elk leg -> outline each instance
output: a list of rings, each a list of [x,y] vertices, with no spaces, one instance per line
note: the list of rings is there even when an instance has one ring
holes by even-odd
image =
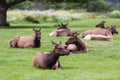
[[[17,47],[17,44],[20,37],[18,36],[14,37],[9,43],[11,48],[12,47],[14,48]]]
[[[60,62],[59,59],[53,67],[51,68],[56,69],[62,68],[61,67]]]
[[[26,43],[24,46],[24,48],[33,48],[33,45],[29,43]]]

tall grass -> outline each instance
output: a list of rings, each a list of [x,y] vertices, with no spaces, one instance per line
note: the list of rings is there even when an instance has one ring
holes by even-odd
[[[59,23],[49,23],[33,24],[29,24],[23,23],[15,24],[11,23],[12,26],[8,28],[1,28],[0,31],[0,80],[57,80],[55,79],[62,80],[119,80],[120,78],[120,41],[119,43],[120,38],[120,34],[116,35],[114,35],[114,40],[112,41],[84,41],[88,44],[89,48],[89,52],[88,53],[80,54],[74,54],[72,53],[68,56],[66,56],[60,57],[60,61],[63,68],[62,69],[54,70],[45,70],[36,68],[32,66],[32,60],[35,55],[38,54],[39,51],[51,51],[53,48],[52,44],[51,46],[51,41],[59,42],[60,39],[64,45],[65,41],[70,37],[48,37],[48,35],[49,33],[57,28],[57,26],[53,27],[55,25]],[[22,35],[20,36],[28,35],[32,35],[34,34],[32,30],[33,27],[40,28],[38,27],[42,27],[42,33],[41,42],[42,46],[39,48],[28,49],[24,49],[10,48],[9,45],[9,41],[16,35]],[[120,31],[120,26],[119,19],[81,19],[83,20],[71,21],[69,23],[69,27],[73,32],[77,31],[81,33],[86,30],[95,28],[95,24],[96,24],[102,21],[102,20],[106,20],[106,24],[105,25],[107,26],[116,24],[119,33]],[[81,34],[78,36],[81,37]]]

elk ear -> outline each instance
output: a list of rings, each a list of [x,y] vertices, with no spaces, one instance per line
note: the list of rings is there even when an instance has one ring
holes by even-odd
[[[63,23],[60,24],[63,25]]]
[[[57,25],[60,26],[60,24]]]
[[[56,46],[56,43],[53,41],[51,41],[52,45],[55,46]]]
[[[68,24],[67,22],[66,27]]]
[[[41,31],[41,28],[39,28],[39,31]]]
[[[75,33],[78,35],[81,33],[77,32]]]
[[[60,42],[59,40],[59,44],[62,44],[61,40]]]
[[[102,21],[102,23],[105,23],[107,21]]]
[[[114,28],[114,25],[112,25],[111,28]]]
[[[116,25],[114,25],[114,28],[116,28]]]
[[[35,31],[35,28],[33,28],[33,31]]]

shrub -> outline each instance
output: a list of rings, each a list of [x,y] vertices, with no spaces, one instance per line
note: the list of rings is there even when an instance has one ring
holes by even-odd
[[[25,1],[25,2],[18,4],[14,6],[10,7],[10,9],[18,9],[25,10],[25,9],[29,10],[33,9],[33,3],[29,1]]]
[[[74,9],[79,7],[79,3],[54,3],[56,4],[50,3],[46,3],[46,4],[41,6],[40,8],[41,10],[54,9],[56,10],[61,9],[67,10],[70,9]]]
[[[40,22],[31,16],[26,16],[24,19],[29,22],[35,23],[39,23]]]
[[[42,22],[46,21],[47,17],[48,16],[42,15],[35,15],[35,18],[39,20],[38,21]]]
[[[115,18],[120,18],[120,11],[119,10],[115,10],[110,13],[110,17]]]
[[[94,12],[105,12],[110,10],[110,9],[107,3],[102,0],[97,1],[99,0],[95,1],[92,1],[88,4],[87,9],[87,10],[91,12],[91,11]]]

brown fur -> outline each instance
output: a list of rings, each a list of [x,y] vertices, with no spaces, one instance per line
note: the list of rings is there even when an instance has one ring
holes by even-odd
[[[67,27],[68,23],[66,24],[61,23],[60,27],[57,29],[69,29]]]
[[[33,66],[40,68],[47,69],[56,69],[61,67],[59,60],[59,58],[60,56],[69,55],[69,51],[68,50],[64,48],[65,47],[60,44],[62,43],[58,44],[57,44],[53,42],[51,43],[55,46],[54,47],[53,51],[49,52],[41,52],[36,56],[34,58],[32,64],[33,62]]]
[[[58,36],[71,36],[73,33],[69,30],[71,29],[59,29],[57,30],[56,30],[50,33],[49,36],[55,36],[53,37]]]
[[[111,41],[113,38],[112,34],[113,35],[114,34],[118,34],[118,31],[116,30],[116,26],[111,26],[111,27],[103,29],[103,28],[96,29],[90,30],[83,32],[82,37],[86,39],[89,38],[88,40],[104,40]]]
[[[78,51],[77,50],[77,46],[74,44],[68,44],[70,45],[65,45],[66,49],[72,52]]]
[[[82,33],[82,37],[84,38],[85,36],[89,34],[100,35],[108,36],[112,37],[111,31],[109,30],[103,29],[99,28],[101,29],[95,29],[86,31]]]
[[[69,38],[66,42],[65,44],[67,45],[66,49],[68,49],[70,51],[75,53],[88,52],[88,47],[86,43],[77,36],[79,34],[75,34]]]
[[[12,46],[13,48],[17,47],[18,39],[19,41],[20,36],[15,36],[9,43],[11,48]]]
[[[9,44],[10,44],[10,47],[15,48],[29,48],[40,47],[41,46],[40,39],[41,32],[39,31],[42,29],[36,30],[32,29],[34,30],[36,35],[28,36],[17,36],[12,39]],[[37,34],[38,34],[38,35],[37,36]]]
[[[104,29],[105,27],[104,23],[106,22],[104,21],[102,21],[102,22],[96,25],[96,27],[99,27]]]

